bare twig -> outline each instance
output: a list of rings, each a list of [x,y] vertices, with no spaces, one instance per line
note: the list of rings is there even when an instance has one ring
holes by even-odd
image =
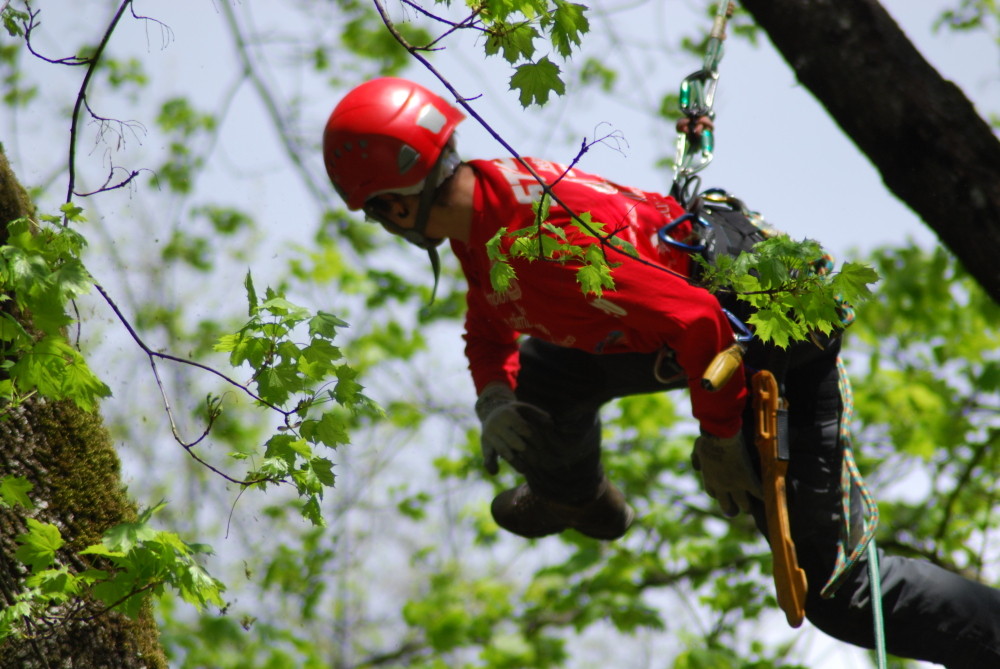
[[[42,55],[34,49],[31,39],[32,32],[42,24],[37,19],[40,12],[31,9],[30,2],[26,2],[25,5],[28,15],[28,19],[23,22],[26,47],[31,54],[40,59],[51,64],[57,64],[71,66],[81,66],[90,64],[93,59],[89,57],[73,56],[61,58],[52,58]]]
[[[161,31],[161,48],[165,48],[174,38],[173,30],[166,24],[161,21],[150,16],[140,15],[135,13],[134,4],[130,8],[131,15],[134,19],[144,21],[146,25],[153,23],[159,26]]]
[[[86,92],[103,52],[125,11],[131,4],[133,0],[124,0],[110,23],[93,55],[87,61],[88,68],[78,93],[72,114],[71,121],[68,164],[69,175],[67,189],[66,202],[71,202],[74,195],[76,175],[75,170],[76,144],[80,112],[86,100]],[[64,225],[68,225],[68,220],[64,217]]]
[[[174,438],[194,460],[230,482],[245,486],[269,482],[281,482],[281,479],[270,477],[245,480],[234,478],[210,464],[194,452],[194,448],[206,437],[218,415],[217,410],[209,406],[209,424],[203,433],[193,441],[185,441],[177,428],[169,398],[160,376],[156,361],[161,360],[169,361],[203,370],[220,378],[228,384],[240,389],[244,393],[262,405],[267,407],[284,416],[286,423],[293,411],[287,411],[265,400],[254,392],[246,385],[205,364],[156,351],[150,348],[142,339],[114,301],[103,287],[95,282],[95,287],[123,325],[133,340],[146,355],[157,383]]]
[[[320,182],[304,163],[303,156],[309,154],[293,137],[287,118],[283,115],[281,108],[259,70],[249,52],[250,47],[238,24],[234,11],[229,2],[222,2],[220,7],[235,44],[236,50],[245,74],[249,78],[279,134],[282,146],[288,159],[299,173],[307,189],[317,202],[329,202],[331,197],[330,190],[325,183]]]

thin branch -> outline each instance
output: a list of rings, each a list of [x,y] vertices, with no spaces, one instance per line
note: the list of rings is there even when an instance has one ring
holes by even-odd
[[[94,286],[101,295],[137,345],[146,354],[159,389],[175,440],[179,443],[192,458],[212,471],[230,482],[245,486],[268,482],[281,482],[282,479],[271,477],[243,480],[232,477],[207,462],[194,452],[194,447],[206,437],[217,415],[217,409],[210,407],[209,416],[209,427],[194,441],[186,442],[180,435],[174,419],[173,411],[156,363],[158,359],[189,366],[211,373],[240,390],[260,404],[269,408],[282,415],[287,420],[295,411],[287,411],[265,400],[254,392],[246,385],[235,380],[210,366],[194,361],[155,351],[145,343],[103,286],[95,282]]]
[[[991,430],[989,437],[972,455],[972,456],[965,464],[944,504],[944,510],[934,538],[939,541],[945,537],[955,513],[956,507],[963,490],[971,479],[974,471],[992,450],[992,445],[998,434],[996,430]]]
[[[363,669],[380,666],[395,662],[404,659],[412,657],[419,652],[427,650],[426,644],[415,640],[405,641],[399,648],[394,650],[372,655],[365,659],[354,665],[353,669]]]
[[[249,53],[249,45],[238,24],[234,11],[229,2],[222,2],[220,6],[227,25],[234,40],[237,53],[245,74],[250,80],[274,126],[278,131],[281,143],[287,157],[301,177],[307,189],[317,202],[328,202],[331,198],[329,189],[320,183],[305,165],[302,157],[310,153],[302,149],[298,142],[294,141],[286,119],[282,114],[281,108],[259,71]]]
[[[426,45],[422,47],[413,47],[423,51],[433,51],[439,49],[435,46],[452,34],[460,30],[467,29],[477,30],[481,32],[488,33],[489,31],[484,28],[479,27],[477,19],[485,7],[480,7],[476,9],[465,19],[456,23],[443,18],[427,10],[412,0],[403,0],[403,4],[409,6],[425,16],[431,19],[449,26],[450,28]]]
[[[41,12],[31,10],[30,2],[26,2],[25,5],[29,18],[23,22],[25,42],[28,51],[37,58],[47,63],[71,66],[81,66],[90,64],[93,59],[89,57],[73,56],[56,59],[45,56],[35,50],[32,45],[31,40],[31,35],[34,30],[42,25],[36,19]]]
[[[144,21],[147,26],[149,22],[156,24],[160,27],[161,35],[161,48],[166,48],[174,38],[173,30],[165,23],[151,16],[140,15],[135,13],[134,4],[130,8],[130,12],[133,18],[137,20]]]
[[[87,89],[99,63],[102,54],[125,11],[131,4],[133,0],[124,0],[113,18],[93,55],[89,60],[89,65],[78,93],[72,114],[71,121],[68,164],[69,177],[65,202],[70,203],[74,195],[76,175],[75,169],[76,143],[81,108],[85,103]],[[68,225],[68,221],[64,217],[64,225]]]

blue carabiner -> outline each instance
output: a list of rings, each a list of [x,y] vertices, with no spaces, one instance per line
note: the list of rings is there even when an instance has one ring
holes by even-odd
[[[708,223],[693,213],[688,212],[678,218],[663,226],[656,232],[659,239],[663,244],[674,247],[686,252],[695,253],[700,253],[706,249],[705,244],[688,244],[679,241],[669,236],[669,232],[682,223],[690,220],[703,226],[708,227]]]
[[[753,334],[745,323],[728,310],[724,308],[722,310],[729,320],[734,329],[734,334],[737,341],[745,344],[753,340]]]

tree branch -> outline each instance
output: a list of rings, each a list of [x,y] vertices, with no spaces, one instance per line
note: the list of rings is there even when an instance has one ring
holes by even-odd
[[[154,351],[146,344],[104,288],[95,282],[95,287],[123,325],[133,340],[146,355],[157,383],[174,438],[193,459],[230,482],[245,486],[269,482],[281,482],[282,479],[271,477],[243,480],[232,477],[207,462],[194,452],[193,448],[207,436],[217,415],[217,410],[210,405],[208,426],[200,437],[187,443],[180,435],[174,419],[171,405],[156,364],[156,360],[160,359],[197,368],[215,375],[227,383],[239,389],[260,404],[269,408],[283,416],[287,422],[294,411],[287,411],[268,402],[255,393],[247,386],[205,364]]]
[[[131,4],[132,0],[124,0],[120,6],[104,34],[93,56],[88,59],[88,68],[76,98],[71,118],[68,166],[69,175],[68,180],[67,193],[65,202],[70,204],[74,195],[76,175],[75,168],[76,144],[78,130],[80,111],[86,100],[86,91],[95,72],[102,54],[125,11]],[[64,218],[64,226],[69,223]]]
[[[765,31],[801,81],[880,172],[887,187],[932,228],[994,300],[1000,302],[1000,270],[995,260],[995,250],[1000,247],[1000,141],[964,93],[928,63],[877,0],[743,0],[743,5]]]

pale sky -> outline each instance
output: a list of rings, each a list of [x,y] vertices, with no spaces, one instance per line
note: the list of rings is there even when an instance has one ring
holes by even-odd
[[[882,186],[879,176],[806,91],[766,41],[757,48],[733,38],[727,42],[716,103],[717,121],[716,158],[703,174],[703,185],[729,189],[794,237],[815,237],[844,259],[852,248],[866,249],[911,237],[930,245],[934,236]],[[675,92],[682,77],[700,67],[700,58],[661,47],[708,26],[707,3],[683,0],[637,3],[602,0],[591,4],[595,41],[587,48],[619,71],[629,93],[611,101],[589,90],[574,91],[544,111],[522,110],[506,87],[507,66],[497,58],[483,64],[477,45],[451,46],[433,60],[467,96],[483,95],[473,105],[521,153],[568,163],[583,138],[618,130],[627,143],[616,150],[598,145],[582,161],[579,168],[648,190],[668,190],[670,173],[652,166],[658,158],[673,155],[674,129],[650,117],[663,93]],[[261,104],[246,83],[236,95],[208,175],[196,185],[200,198],[237,202],[254,211],[272,239],[276,258],[285,242],[308,242],[320,213],[285,163]],[[139,2],[136,10],[154,14],[171,27],[170,40],[155,26],[124,23],[111,52],[121,56],[127,43],[151,73],[156,101],[170,92],[192,96],[201,109],[215,110],[239,70],[215,3],[160,3]],[[931,33],[929,27],[943,2],[924,0],[882,0],[933,65],[964,89],[983,112],[1000,112],[1000,72],[997,45],[984,35]],[[42,182],[64,159],[65,135],[47,126],[41,117],[0,116],[0,136],[19,176],[28,184]],[[301,98],[303,125],[313,128],[317,146],[325,117],[341,93],[303,75],[282,76],[278,57],[272,62],[271,81],[282,91]],[[149,134],[127,138],[127,149],[157,152],[163,145],[144,99],[108,108],[97,91],[90,100],[104,116],[142,119]],[[257,30],[322,32],[322,25],[293,24],[299,15],[270,0],[243,0],[236,8],[252,12]],[[128,228],[143,205],[143,192],[123,192],[102,198],[100,211],[118,235],[149,236],[149,227]],[[80,73],[35,63],[30,67],[45,84],[44,97],[57,110],[71,104]],[[460,151],[465,158],[500,157],[504,150],[470,119],[460,127]],[[841,669],[857,662],[858,652],[817,638],[808,664],[816,669]],[[99,11],[90,25],[77,0],[50,0],[41,4],[44,21],[54,27],[66,21],[95,26],[107,18]],[[107,170],[103,150],[89,135],[80,141],[81,163],[93,165],[86,173],[95,181]],[[464,374],[459,341],[449,341],[439,352],[446,364]],[[231,292],[222,302],[241,301],[244,267],[233,268]],[[183,212],[152,212],[164,229],[185,223]],[[54,55],[65,55],[53,34],[40,33],[37,45]],[[413,251],[414,274],[430,279],[424,254]],[[252,268],[263,286],[272,269],[264,259]],[[416,69],[411,76],[445,94],[430,74]],[[322,174],[319,152],[303,157],[311,170]],[[64,186],[60,180],[52,189],[50,203],[61,203]],[[105,282],[113,271],[110,262],[93,270]],[[128,393],[129,378],[114,386],[117,397]],[[468,390],[464,375],[454,383]],[[50,85],[61,77],[70,84]],[[132,166],[124,157],[115,162]]]

